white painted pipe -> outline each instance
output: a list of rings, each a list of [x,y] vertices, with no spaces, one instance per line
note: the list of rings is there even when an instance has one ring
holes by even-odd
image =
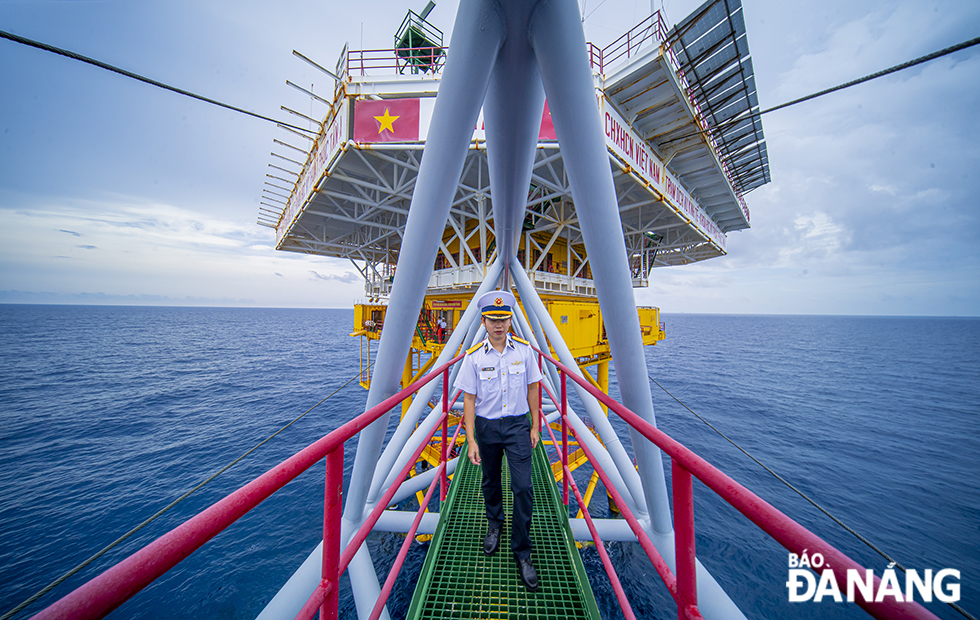
[[[632,499],[631,506],[635,505],[638,519],[647,516],[642,483],[625,448],[596,399],[589,393],[573,381],[566,384],[575,389],[603,442],[615,465],[609,467],[603,466],[607,473],[614,468],[626,484],[627,493],[623,497]],[[549,339],[560,361],[581,377],[581,373],[575,360],[523,269],[517,264],[516,257],[512,262],[513,281],[520,291],[522,301],[526,308],[530,307]],[[583,423],[579,419],[576,423],[576,429],[584,438],[583,428],[590,435]],[[578,422],[582,424],[581,428],[577,427]],[[560,397],[556,391],[555,396]]]
[[[432,411],[427,404],[440,381],[434,380],[419,390],[404,417],[400,422],[378,461],[368,495],[368,504],[375,504],[390,484],[391,480],[418,446],[418,442],[410,445],[409,439],[415,432],[417,422],[422,413]],[[474,323],[478,323],[479,309],[471,302],[432,367],[438,367],[453,358],[461,345],[466,346],[471,336],[471,328]],[[494,261],[487,270],[487,277],[478,289],[474,299],[491,289],[492,280],[499,276],[502,266],[499,261]]]

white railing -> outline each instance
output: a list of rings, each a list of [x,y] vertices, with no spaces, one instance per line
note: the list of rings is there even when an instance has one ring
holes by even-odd
[[[577,295],[595,296],[596,292],[593,280],[540,271],[530,271],[526,273],[537,290],[543,293],[555,293]],[[484,280],[484,270],[482,264],[473,264],[457,268],[450,268],[432,271],[428,287],[429,290],[449,290],[462,287],[477,286]]]

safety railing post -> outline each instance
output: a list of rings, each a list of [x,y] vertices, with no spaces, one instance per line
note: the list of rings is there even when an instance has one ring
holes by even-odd
[[[442,401],[443,405],[441,463],[443,466],[447,461],[448,422],[449,400],[449,379],[450,381],[449,366],[443,371],[443,382]],[[448,484],[447,467],[443,467],[440,479],[440,503],[446,500]]]
[[[338,617],[339,592],[339,569],[341,546],[342,497],[344,466],[343,443],[326,454],[326,468],[321,580],[321,587],[326,591],[320,610],[320,619],[334,619]]]
[[[560,378],[561,400],[562,438],[562,454],[563,472],[568,469],[568,439],[567,416],[567,402],[566,379],[566,373],[561,372]],[[569,490],[568,477],[563,473],[563,502],[566,507],[569,503]]]
[[[693,481],[691,473],[677,462],[676,459],[672,459],[672,478],[675,542],[675,560],[677,585],[678,619],[683,620],[688,617],[688,612],[697,608],[696,562],[693,503]]]
[[[542,379],[538,382],[537,386],[538,398],[539,411],[543,411],[543,406]],[[539,373],[543,375],[543,358],[541,353],[538,353],[538,359]]]

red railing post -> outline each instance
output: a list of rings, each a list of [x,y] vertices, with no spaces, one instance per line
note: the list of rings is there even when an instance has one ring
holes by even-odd
[[[543,437],[543,433],[547,424],[547,419],[544,412],[543,401],[543,390],[542,386],[543,382],[543,378],[542,379],[537,382],[538,403],[540,420],[539,433],[539,439]],[[538,359],[539,371],[543,377],[543,355],[539,352],[538,355]]]
[[[609,579],[624,616],[628,620],[636,620],[636,616],[632,610],[627,597],[593,521],[587,506],[575,482],[572,478],[570,483],[579,506],[584,517],[596,548],[600,556],[601,561]],[[571,472],[566,466],[563,475],[571,479]]]
[[[566,373],[562,372],[560,381],[561,397],[562,441],[562,453],[563,471],[567,470],[568,466],[568,447],[567,442],[568,438],[567,419],[567,403],[566,380]],[[566,507],[569,503],[569,490],[568,477],[563,473],[563,501]]]
[[[675,542],[675,563],[677,583],[678,618],[684,620],[688,617],[688,611],[696,610],[697,602],[696,567],[693,503],[693,481],[691,473],[678,463],[676,459],[672,459],[672,478]]]
[[[543,412],[542,387],[542,383],[540,380],[537,387],[538,395],[538,403],[539,409],[542,413],[542,418],[544,418]],[[541,353],[539,353],[538,356],[539,372],[543,375],[543,358]]]
[[[694,620],[701,618],[696,606],[696,564],[693,525],[693,495],[692,478],[696,477],[721,498],[747,517],[767,534],[793,554],[818,550],[824,556],[825,566],[831,567],[839,584],[847,580],[847,571],[858,570],[864,575],[865,568],[787,516],[630,410],[587,382],[584,378],[572,375],[571,379],[672,458],[674,494],[675,542],[678,573],[684,568],[688,582],[686,599],[680,599],[679,577],[671,573],[639,524],[631,515],[612,483],[600,467],[595,468],[607,488],[623,509],[623,513],[657,571],[677,601],[692,600],[694,604],[679,606],[682,617]],[[859,595],[854,601],[871,615],[881,620],[896,620],[900,618],[938,620],[936,616],[915,601],[907,600],[902,602],[885,600],[876,603]],[[572,370],[545,353],[544,358],[561,372],[568,373]],[[592,463],[597,462],[587,445],[580,439],[580,447]],[[879,591],[883,580],[874,575],[874,590]],[[682,510],[681,497],[688,497],[686,510]],[[557,401],[557,396],[548,391],[550,398]],[[686,519],[681,519],[682,512],[688,512]],[[687,551],[682,557],[680,550],[685,547]],[[684,534],[685,522],[690,530]]]
[[[342,495],[344,468],[343,443],[326,454],[325,502],[324,511],[321,582],[320,587],[326,589],[326,595],[320,608],[320,618],[324,620],[338,618],[341,538]]]
[[[442,397],[443,407],[442,434],[441,464],[445,465],[447,461],[448,422],[449,400],[449,381],[450,377],[448,365],[443,374],[443,393]],[[440,502],[444,502],[446,499],[448,487],[447,467],[443,467],[440,478]]]

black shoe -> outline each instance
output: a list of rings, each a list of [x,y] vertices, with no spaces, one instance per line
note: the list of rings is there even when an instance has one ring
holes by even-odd
[[[539,582],[536,571],[529,557],[527,558],[520,558],[515,556],[518,572],[527,589],[532,591],[537,590]]]
[[[501,534],[501,527],[488,527],[487,533],[485,537],[483,549],[485,554],[489,556],[494,554],[497,550],[499,545]]]

